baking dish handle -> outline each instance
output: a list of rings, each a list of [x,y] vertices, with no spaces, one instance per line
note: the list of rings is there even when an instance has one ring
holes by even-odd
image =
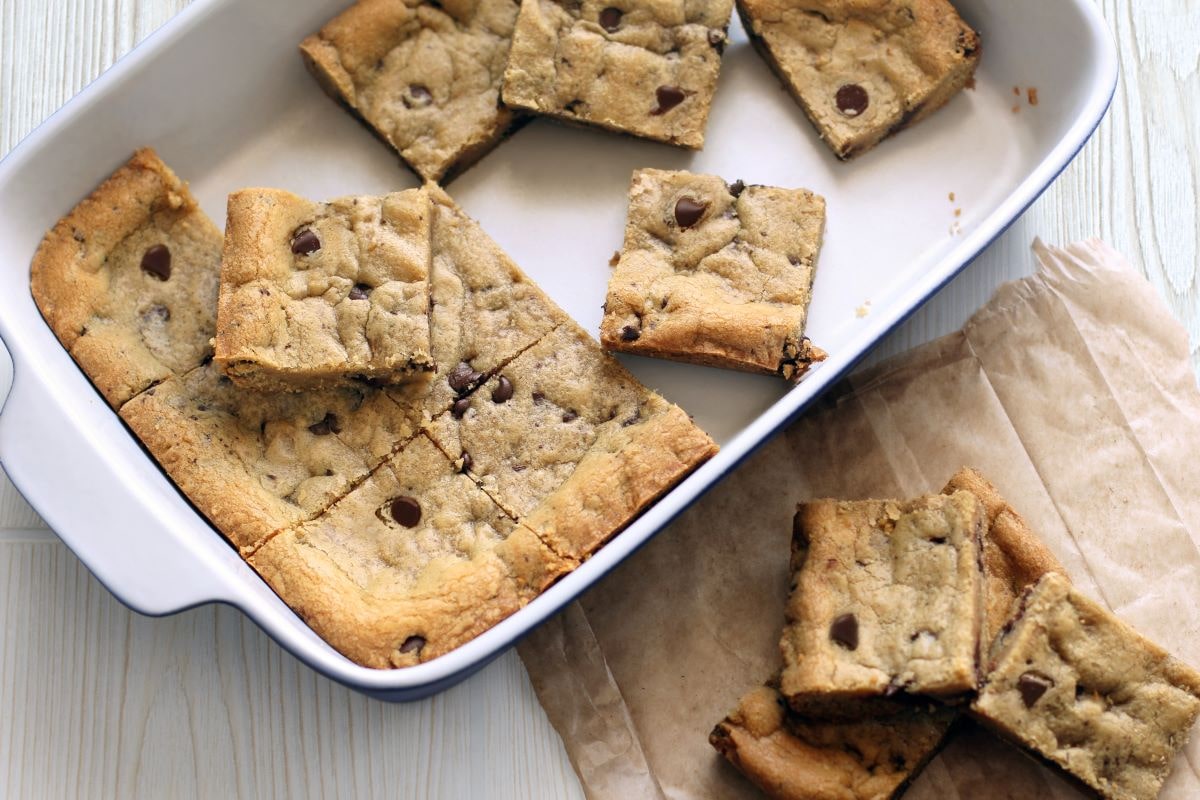
[[[116,418],[98,423],[96,415],[80,408],[64,407],[65,414],[46,413],[47,388],[37,385],[37,374],[23,375],[0,340],[0,462],[23,497],[88,568],[121,602],[146,615],[164,615],[209,602],[239,603],[244,590],[237,571],[248,569],[235,552],[212,534],[147,458],[115,464],[105,455],[129,446],[128,433]],[[98,395],[71,396],[71,403],[104,403]],[[164,528],[164,519],[180,521]]]

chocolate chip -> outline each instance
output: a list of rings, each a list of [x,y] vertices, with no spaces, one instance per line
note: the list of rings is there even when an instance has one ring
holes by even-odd
[[[470,407],[470,402],[469,398],[458,398],[452,406],[451,411],[452,416],[456,419],[461,419]]]
[[[394,520],[404,526],[410,528],[415,527],[421,520],[421,506],[416,499],[406,496],[402,496],[393,500],[390,506],[390,513]]]
[[[1024,673],[1019,677],[1017,687],[1026,708],[1032,708],[1037,702],[1054,684],[1053,680],[1046,676],[1036,672],[1030,671]]]
[[[460,472],[466,473],[473,467],[473,458],[465,449],[461,456],[461,463]]]
[[[830,639],[845,648],[852,651],[857,649],[859,641],[858,621],[854,614],[848,613],[837,617],[830,626]]]
[[[746,185],[743,180],[739,179],[728,186],[728,190],[731,195],[736,198],[740,196],[744,192]]]
[[[623,15],[623,13],[619,8],[609,6],[603,9],[599,15],[599,23],[606,31],[611,33],[616,31],[620,26]]]
[[[836,103],[838,108],[845,116],[856,117],[862,114],[867,108],[869,104],[869,97],[867,91],[861,86],[857,84],[847,84],[840,87],[836,94]]]
[[[698,223],[709,206],[693,198],[685,196],[680,198],[675,205],[674,214],[677,224],[683,229],[691,228]]]
[[[156,244],[147,249],[144,253],[141,263],[141,269],[146,273],[162,281],[168,280],[171,275],[171,254],[166,245]]]
[[[341,432],[340,424],[337,416],[332,413],[327,413],[323,419],[309,427],[309,431],[316,436],[324,436],[332,433],[336,434]]]
[[[640,338],[640,331],[632,325],[625,325],[621,331],[621,338],[625,341],[635,341]]]
[[[373,288],[364,284],[355,284],[350,290],[348,296],[352,300],[364,300],[368,298]]]
[[[563,423],[568,423],[572,422],[578,418],[578,413],[572,410],[569,410],[563,414],[562,419]]]
[[[291,250],[294,254],[301,255],[306,255],[321,249],[321,242],[315,233],[311,229],[305,228],[294,233],[291,245]]]
[[[415,652],[419,653],[426,644],[426,639],[418,635],[407,637],[400,647],[400,652],[405,654]]]
[[[430,90],[425,86],[421,84],[411,84],[408,88],[408,97],[405,104],[409,107],[425,107],[431,105],[434,99]]]
[[[929,540],[932,544],[940,545],[946,544],[948,540],[947,537],[934,537]]]
[[[541,404],[545,399],[545,394],[539,391],[534,391],[531,396],[534,403],[537,404]]]
[[[470,365],[465,362],[461,362],[448,376],[448,382],[451,388],[459,394],[463,394],[469,390],[483,377],[482,374],[474,370]]]
[[[658,105],[651,113],[656,116],[663,114],[677,106],[685,100],[687,95],[682,89],[676,86],[665,85],[657,88],[656,93],[656,97]]]
[[[514,390],[511,381],[504,376],[500,376],[498,380],[498,385],[492,394],[492,400],[497,403],[503,403],[512,398]]]

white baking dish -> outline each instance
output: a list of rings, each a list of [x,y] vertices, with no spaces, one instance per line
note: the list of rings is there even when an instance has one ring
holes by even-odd
[[[0,336],[12,356],[12,386],[0,416],[0,457],[13,482],[59,536],[118,598],[141,613],[166,614],[207,602],[227,602],[243,610],[288,650],[320,672],[359,690],[390,699],[411,699],[437,691],[467,676],[620,563],[818,395],[969,262],[1047,187],[1092,133],[1109,104],[1117,77],[1116,51],[1091,0],[959,0],[964,15],[983,34],[984,56],[976,88],[927,121],[850,164],[839,164],[817,139],[798,108],[749,46],[735,19],[704,152],[693,154],[614,135],[534,122],[449,187],[452,194],[582,325],[597,330],[611,253],[620,245],[629,174],[636,167],[687,168],[755,182],[812,188],[829,199],[828,233],[818,270],[809,334],[832,355],[796,389],[772,379],[636,358],[624,359],[640,378],[686,408],[724,449],[590,560],[519,613],[449,655],[406,670],[376,671],[354,665],[314,635],[186,502],[87,382],[40,317],[27,288],[30,259],[44,231],[140,145],[152,145],[192,187],[210,216],[223,221],[225,193],[246,185],[280,186],[317,198],[391,190],[417,183],[386,149],[323,95],[302,68],[295,44],[340,9],[344,0],[197,0],[22,142],[0,165]],[[11,372],[0,350],[0,398]],[[1037,87],[1040,105],[1030,106],[1023,91]]]

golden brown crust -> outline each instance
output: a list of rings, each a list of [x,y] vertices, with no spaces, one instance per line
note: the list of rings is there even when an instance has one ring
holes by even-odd
[[[30,285],[36,303],[56,336],[115,409],[148,386],[194,367],[209,355],[215,306],[205,301],[215,297],[221,235],[199,208],[186,187],[150,148],[138,152],[48,231],[33,259]],[[142,270],[142,258],[147,248],[164,245],[170,251],[169,276],[166,280]]]
[[[624,245],[609,284],[600,336],[605,349],[798,379],[815,363],[827,355],[803,336],[825,221],[825,200],[809,191],[727,184],[720,177],[645,168],[634,173],[629,192],[629,208]],[[698,218],[681,224],[677,211],[680,203],[703,209]]]
[[[841,160],[850,159],[872,148],[883,139],[924,119],[942,106],[969,83],[979,62],[981,48],[979,35],[961,19],[948,0],[802,0],[796,4],[774,0],[737,0],[738,13],[752,42],[804,110],[818,132]],[[851,117],[840,110],[835,95],[846,84],[867,88],[868,106]],[[885,58],[887,70],[866,67]]]

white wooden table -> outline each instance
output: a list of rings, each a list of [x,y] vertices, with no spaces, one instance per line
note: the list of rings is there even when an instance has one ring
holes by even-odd
[[[0,475],[0,798],[119,797],[318,797],[556,798],[582,796],[556,734],[547,723],[516,654],[508,653],[473,679],[432,700],[400,707],[369,700],[320,677],[290,657],[236,611],[208,606],[165,619],[145,619],[126,610],[98,584]],[[1103,9],[1119,40],[1122,77],[1112,111],[1084,152],[1036,205],[965,272],[879,349],[878,358],[955,329],[1002,283],[1031,269],[1029,244],[1036,235],[1056,244],[1099,234],[1140,266],[1190,332],[1194,363],[1200,368],[1200,295],[1197,200],[1200,167],[1200,7],[1192,0],[1102,1]],[[188,0],[0,0],[0,156],[131,47],[187,4]]]

